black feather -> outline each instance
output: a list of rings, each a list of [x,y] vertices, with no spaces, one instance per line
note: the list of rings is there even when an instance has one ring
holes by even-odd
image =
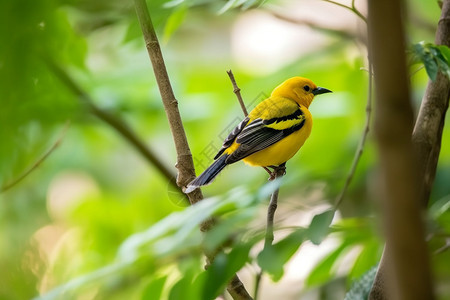
[[[226,160],[228,156],[229,155],[225,154],[215,161],[200,175],[198,177],[188,184],[185,193],[189,193],[201,186],[206,185],[212,182],[212,181],[226,165],[227,165]]]
[[[247,117],[242,121],[240,122],[228,136],[224,141],[222,147],[219,151],[214,158],[215,159],[219,158],[220,156],[225,150],[226,149],[232,145],[236,137],[240,134],[243,129],[247,124],[249,121],[249,117]]]

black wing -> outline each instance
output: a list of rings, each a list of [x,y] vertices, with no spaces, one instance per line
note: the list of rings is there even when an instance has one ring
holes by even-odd
[[[272,145],[296,131],[301,129],[304,125],[305,121],[304,115],[300,108],[293,113],[293,114],[283,117],[266,120],[260,119],[256,119],[246,126],[236,138],[236,142],[241,145],[227,158],[226,163],[229,164],[236,162],[254,153],[264,149]],[[294,120],[298,121],[292,126],[282,129],[271,128],[269,124],[275,124],[288,121],[289,120]]]
[[[236,138],[241,132],[247,124],[249,121],[249,117],[247,117],[242,121],[240,122],[228,136],[224,141],[222,147],[219,151],[214,158],[214,160],[215,160],[221,156],[221,155],[225,150],[226,149],[231,146]]]

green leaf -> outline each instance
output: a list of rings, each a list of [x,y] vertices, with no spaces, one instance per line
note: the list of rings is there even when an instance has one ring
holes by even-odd
[[[334,209],[330,209],[314,216],[308,229],[308,237],[312,243],[316,245],[320,244],[329,232],[329,228],[334,216],[335,211]]]
[[[184,274],[172,288],[170,291],[168,299],[170,300],[187,299],[192,299],[190,298],[189,297],[190,293],[190,289],[192,285],[192,273],[188,272],[187,274]],[[152,298],[155,299],[159,299],[157,298]]]
[[[436,61],[431,54],[432,53],[426,52],[424,56],[422,58],[426,71],[430,79],[433,81],[435,80],[437,75],[438,69],[438,65]]]
[[[260,267],[271,276],[272,280],[277,281],[281,279],[283,275],[284,271],[284,266],[295,253],[298,249],[305,238],[306,232],[303,228],[293,232],[283,239],[277,243],[273,245],[265,247],[259,254],[257,258],[257,261]]]
[[[358,256],[350,272],[349,279],[354,279],[358,278],[364,274],[367,270],[378,262],[381,256],[382,247],[380,243],[374,239],[363,245],[363,249]]]
[[[227,284],[235,273],[243,267],[248,260],[248,255],[253,243],[236,244],[229,254],[219,253],[214,260],[205,273],[202,297],[204,300],[214,299],[224,290]]]
[[[434,81],[436,77],[439,70],[449,78],[450,78],[450,68],[448,56],[450,55],[448,47],[444,46],[437,46],[431,43],[419,42],[421,43],[414,44],[412,48],[414,54],[413,59],[415,62],[420,61],[424,64],[427,73],[430,79]]]
[[[450,48],[448,46],[444,45],[440,45],[436,47],[440,50],[440,52],[445,58],[447,62],[450,62]]]
[[[306,280],[306,285],[308,286],[319,285],[324,283],[332,278],[333,273],[332,269],[336,261],[348,246],[349,245],[344,243],[337,248],[325,257],[311,272]]]
[[[167,276],[168,275],[164,276],[153,278],[151,282],[147,285],[143,291],[141,300],[146,300],[161,299],[161,295],[165,284],[167,279]]]
[[[187,6],[185,5],[179,5],[172,13],[169,17],[167,21],[164,29],[163,42],[166,43],[168,42],[170,38],[173,34],[180,26],[183,22],[185,18],[187,11]]]
[[[229,239],[230,239],[249,222],[254,218],[257,211],[256,209],[250,209],[228,216],[225,220],[220,220],[216,223],[214,227],[205,234],[203,239],[204,247],[207,252],[213,252]]]

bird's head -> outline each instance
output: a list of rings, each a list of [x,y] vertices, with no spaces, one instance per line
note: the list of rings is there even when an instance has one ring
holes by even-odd
[[[276,96],[291,99],[295,101],[299,104],[304,106],[308,108],[315,96],[320,94],[332,92],[329,90],[321,87],[317,87],[312,81],[306,78],[300,77],[292,77],[284,82],[274,89],[271,95],[272,97]]]

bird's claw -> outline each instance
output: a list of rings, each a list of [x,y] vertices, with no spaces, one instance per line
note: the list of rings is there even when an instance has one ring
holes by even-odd
[[[278,166],[267,166],[274,169],[273,170],[270,174],[270,176],[268,180],[271,181],[277,178],[285,175],[286,173],[286,166],[285,163],[282,164]]]

